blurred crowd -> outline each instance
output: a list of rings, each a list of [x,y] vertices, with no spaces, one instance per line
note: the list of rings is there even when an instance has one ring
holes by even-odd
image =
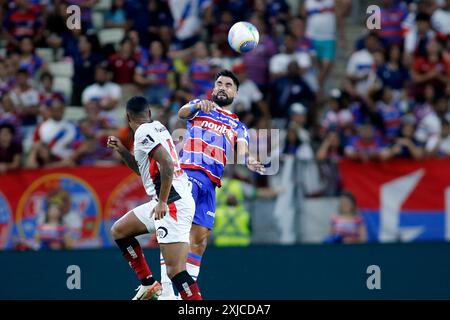
[[[309,178],[306,195],[336,195],[340,189],[337,161],[343,157],[360,161],[406,158],[417,159],[450,155],[450,120],[449,105],[450,87],[450,0],[428,0],[410,1],[388,0],[373,1],[381,7],[381,29],[369,31],[362,23],[360,36],[346,61],[346,72],[339,86],[331,90],[326,90],[337,56],[336,52],[348,46],[345,26],[352,10],[352,0],[228,0],[110,0],[0,0],[2,26],[0,64],[0,174],[17,168],[63,167],[79,165],[110,165],[120,161],[106,146],[106,136],[116,134],[131,149],[133,136],[124,120],[123,104],[131,96],[141,94],[147,97],[152,105],[153,116],[173,130],[185,126],[176,116],[177,109],[193,98],[210,98],[215,73],[225,67],[235,72],[241,83],[238,97],[231,108],[249,128],[260,129],[276,128],[281,130],[281,145],[276,147],[283,156],[293,156],[304,163]],[[260,32],[260,44],[252,52],[240,55],[230,50],[226,34],[233,23],[242,20],[252,22]],[[69,5],[81,6],[81,29],[68,29],[66,25]],[[77,122],[66,120],[66,106],[78,107],[83,116]],[[268,183],[261,177],[257,185],[264,186]],[[73,71],[63,76],[67,66]]]

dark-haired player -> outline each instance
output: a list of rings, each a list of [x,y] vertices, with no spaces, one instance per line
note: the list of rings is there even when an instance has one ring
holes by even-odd
[[[190,182],[180,166],[171,136],[165,127],[158,121],[152,121],[148,102],[143,96],[130,98],[126,105],[128,123],[134,133],[134,155],[131,155],[118,138],[110,136],[108,140],[108,146],[116,150],[125,162],[136,174],[140,175],[146,192],[150,196],[150,201],[132,210],[115,222],[111,229],[112,235],[124,256],[139,278],[141,283],[133,300],[140,300],[157,299],[161,292],[161,286],[153,277],[144,257],[142,249],[135,237],[142,234],[148,233],[154,223],[158,242],[167,267],[167,275],[172,281],[184,300],[202,300],[197,284],[186,270],[186,264],[189,247],[189,234],[195,209],[195,204],[191,194]]]
[[[263,166],[248,155],[248,148],[249,138],[246,126],[240,121],[236,115],[225,109],[229,107],[238,93],[239,81],[231,71],[223,70],[216,74],[214,88],[212,94],[212,101],[206,100],[194,100],[183,106],[178,113],[180,119],[187,120],[187,132],[184,139],[185,143],[182,151],[181,166],[188,176],[192,184],[192,194],[196,205],[196,209],[190,236],[190,250],[187,262],[187,270],[195,281],[198,277],[202,255],[206,251],[207,241],[213,227],[215,214],[215,188],[221,186],[221,179],[226,163],[233,160],[236,146],[238,162],[245,163],[250,170],[260,173],[264,172]],[[165,266],[167,262],[162,259],[161,266],[163,297],[168,300],[174,295],[170,281],[165,275]]]

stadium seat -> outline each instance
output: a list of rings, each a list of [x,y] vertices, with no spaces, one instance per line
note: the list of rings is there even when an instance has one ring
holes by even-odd
[[[54,58],[53,51],[51,48],[36,48],[36,54],[44,60],[45,62],[50,63],[54,62]]]
[[[112,0],[99,0],[97,4],[92,8],[95,10],[106,11],[110,9],[112,5]]]
[[[56,91],[62,92],[66,98],[66,99],[70,100],[72,93],[72,79],[68,77],[59,76],[55,76],[53,83],[53,90]]]
[[[111,28],[109,29],[104,29],[99,31],[98,35],[100,43],[102,46],[106,44],[116,44],[120,42],[123,38],[125,34],[125,30],[121,28]]]
[[[51,63],[49,65],[49,71],[56,77],[66,77],[70,78],[74,75],[74,70],[73,63],[68,60],[64,61]]]
[[[93,25],[96,30],[100,30],[103,28],[104,24],[104,15],[102,12],[94,11],[92,14],[92,21]]]

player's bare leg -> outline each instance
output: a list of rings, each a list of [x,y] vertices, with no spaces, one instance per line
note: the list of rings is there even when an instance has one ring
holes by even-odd
[[[141,282],[141,286],[138,287],[138,292],[132,300],[156,300],[161,293],[161,285],[154,279],[146,261],[141,246],[135,237],[139,235],[148,233],[146,226],[137,218],[133,211],[131,211],[115,222],[111,229],[111,233],[126,260],[127,260]]]
[[[160,245],[161,252],[165,262],[166,271],[167,275],[180,293],[183,300],[200,300],[202,299],[196,282],[189,274],[186,270],[186,261],[189,250],[189,243],[177,242],[179,243],[161,244]]]

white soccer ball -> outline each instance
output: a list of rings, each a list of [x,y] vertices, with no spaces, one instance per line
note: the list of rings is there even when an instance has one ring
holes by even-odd
[[[228,33],[228,40],[230,47],[234,50],[239,53],[244,53],[249,52],[255,48],[258,44],[259,40],[259,33],[257,29],[253,24],[246,22],[241,21],[234,24],[230,29]]]

